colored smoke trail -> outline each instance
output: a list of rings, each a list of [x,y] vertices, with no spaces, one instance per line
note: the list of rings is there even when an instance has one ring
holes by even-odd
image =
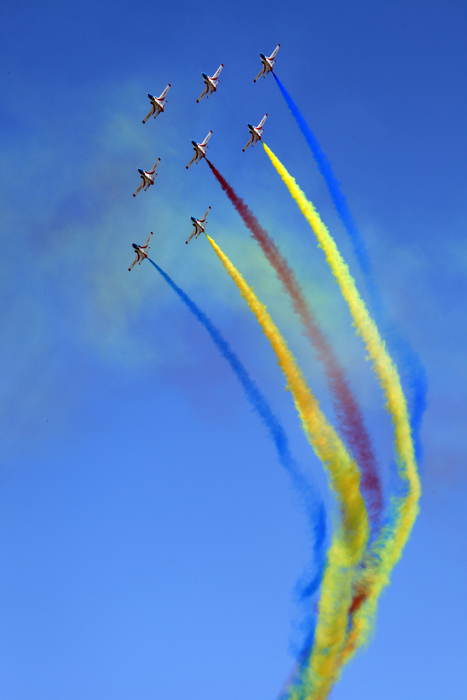
[[[407,485],[407,494],[402,498],[392,499],[390,521],[384,528],[365,559],[365,564],[360,573],[357,592],[364,591],[364,599],[352,617],[353,628],[349,640],[351,647],[347,646],[342,658],[347,659],[368,637],[376,611],[377,601],[382,588],[389,583],[389,574],[401,556],[418,513],[418,504],[421,489],[415,459],[414,450],[406,403],[396,366],[386,350],[385,345],[359,294],[345,262],[339,252],[336,245],[313,206],[306,198],[292,177],[263,141],[263,147],[307,220],[313,229],[334,276],[348,305],[358,333],[362,336],[373,364],[374,370],[385,395],[387,409],[394,425],[396,458],[399,474]]]
[[[158,265],[148,258],[151,263],[206,330],[221,354],[229,364],[252,406],[256,410],[269,432],[276,448],[280,463],[288,471],[294,486],[302,496],[313,540],[313,562],[316,573],[313,579],[314,590],[309,593],[314,594],[320,585],[324,567],[324,546],[326,534],[326,515],[324,505],[317,491],[305,477],[290,452],[288,441],[284,428],[272,411],[269,404],[229,344],[209,318],[191,299]]]
[[[273,73],[275,80],[313,155],[327,186],[335,208],[349,236],[370,297],[372,310],[377,323],[388,343],[392,354],[397,358],[397,364],[409,388],[410,402],[409,410],[412,433],[415,445],[416,458],[419,462],[422,455],[420,433],[423,416],[427,405],[427,376],[418,356],[401,330],[388,320],[387,311],[374,277],[373,267],[363,239],[358,229],[331,165],[312,131],[278,77]]]
[[[369,524],[364,502],[360,492],[360,471],[332,426],[321,411],[318,402],[308,387],[294,358],[266,309],[227,257],[206,233],[208,240],[259,322],[275,353],[292,395],[306,435],[316,454],[327,470],[332,488],[339,503],[342,522],[338,523],[327,555],[313,649],[306,672],[302,677],[301,682],[309,698],[318,698],[330,688],[336,663],[346,641],[348,610],[352,602],[355,569],[359,566],[367,545],[369,533]]]
[[[312,313],[306,301],[301,287],[288,263],[269,234],[259,223],[254,214],[210,161],[206,158],[207,163],[218,181],[273,268],[291,300],[294,311],[298,315],[305,330],[305,335],[314,347],[318,358],[323,364],[332,397],[339,430],[362,471],[361,485],[372,524],[376,529],[380,523],[383,507],[382,489],[376,465],[376,460],[370,438],[367,432],[359,406],[346,379],[344,371]]]

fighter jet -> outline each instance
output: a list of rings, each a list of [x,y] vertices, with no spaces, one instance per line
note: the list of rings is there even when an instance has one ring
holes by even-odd
[[[196,101],[198,104],[202,98],[207,94],[207,98],[215,91],[217,90],[217,85],[219,81],[219,75],[224,65],[223,62],[219,67],[214,75],[210,77],[204,73],[202,73],[203,79],[205,83],[205,87],[204,90],[200,96]]]
[[[205,232],[206,220],[209,212],[212,206],[209,206],[203,218],[199,220],[191,217],[193,223],[194,229],[189,237],[186,242],[186,245],[195,235],[197,239],[200,234]]]
[[[249,145],[252,144],[254,145],[257,141],[261,140],[261,138],[263,131],[263,126],[267,116],[267,113],[266,113],[258,126],[254,128],[251,124],[247,124],[250,131],[250,138],[248,142],[244,148],[243,147],[243,152],[245,152]]]
[[[168,84],[163,92],[160,97],[155,97],[149,93],[147,93],[152,105],[150,111],[142,122],[143,124],[154,114],[155,119],[160,113],[164,111],[165,104],[167,103],[167,100],[163,101],[168,91],[172,84]]]
[[[207,144],[212,134],[212,129],[206,137],[203,142],[199,143],[192,141],[192,144],[194,148],[195,154],[189,163],[186,167],[187,170],[196,160],[197,164],[201,159],[201,158],[205,157],[207,148],[208,148]]]
[[[136,263],[142,264],[141,263],[144,259],[148,257],[149,245],[148,245],[153,232],[151,232],[144,246],[140,246],[134,243],[132,245],[136,252],[136,258],[128,269],[130,272]]]
[[[159,157],[158,159],[153,167],[151,171],[144,171],[138,167],[138,171],[142,179],[142,182],[134,193],[133,196],[135,197],[141,190],[144,186],[145,192],[150,186],[154,184],[154,179],[157,173],[155,175],[155,170],[157,166],[161,159]]]
[[[261,63],[262,61],[262,67],[260,72],[254,80],[255,83],[263,74],[264,78],[269,72],[271,72],[275,63],[275,57],[280,47],[280,44],[278,44],[271,55],[271,56],[267,57],[262,53],[260,53]]]

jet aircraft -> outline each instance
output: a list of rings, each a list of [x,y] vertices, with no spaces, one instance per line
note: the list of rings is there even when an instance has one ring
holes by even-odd
[[[157,174],[155,171],[157,166],[161,159],[159,157],[158,159],[153,167],[151,171],[144,171],[138,167],[138,171],[142,179],[142,182],[134,193],[133,196],[135,197],[141,190],[144,186],[145,192],[150,186],[154,184],[154,179]]]
[[[148,245],[153,232],[151,232],[144,246],[140,246],[134,243],[132,245],[136,252],[136,258],[128,269],[130,272],[136,263],[142,264],[141,263],[144,259],[148,257],[149,245]]]
[[[172,84],[168,84],[163,92],[160,97],[155,97],[149,93],[148,94],[151,104],[151,110],[143,120],[142,123],[145,124],[148,119],[154,114],[155,119],[160,113],[164,111],[165,104],[167,103],[167,100],[163,101],[168,91]]]
[[[202,74],[205,85],[204,91],[196,101],[198,104],[202,98],[207,94],[207,98],[215,91],[217,90],[217,85],[219,81],[219,76],[224,64],[222,63],[212,77],[209,76],[202,72]]]
[[[189,163],[186,167],[187,170],[196,160],[197,164],[201,159],[201,158],[205,157],[207,148],[208,148],[207,144],[212,134],[212,129],[206,137],[203,142],[199,143],[192,141],[193,149],[194,147],[195,154]]]
[[[186,245],[195,235],[197,239],[200,234],[205,232],[206,220],[209,212],[212,206],[209,206],[203,218],[199,220],[191,217],[193,223],[194,229],[189,237],[186,242]]]
[[[260,72],[253,81],[256,82],[263,74],[264,78],[269,72],[271,72],[275,63],[275,57],[280,47],[280,44],[278,44],[271,55],[271,56],[267,57],[262,53],[260,53],[261,63],[262,61],[262,67]]]
[[[248,142],[244,148],[243,147],[243,152],[245,152],[249,145],[252,144],[254,145],[257,141],[261,140],[261,138],[263,131],[263,126],[268,115],[266,113],[258,126],[254,128],[251,124],[247,124],[250,131],[250,138]]]

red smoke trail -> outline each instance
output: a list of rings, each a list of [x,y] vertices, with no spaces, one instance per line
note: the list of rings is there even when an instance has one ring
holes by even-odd
[[[362,471],[361,484],[372,526],[376,528],[379,524],[383,508],[382,488],[376,466],[376,461],[371,441],[365,427],[359,407],[344,376],[344,372],[326,339],[309,309],[300,286],[287,262],[268,233],[260,224],[252,212],[209,160],[205,158],[207,163],[254,238],[259,244],[289,295],[295,312],[300,318],[305,330],[305,334],[314,346],[318,357],[324,366],[333,400],[339,430]]]

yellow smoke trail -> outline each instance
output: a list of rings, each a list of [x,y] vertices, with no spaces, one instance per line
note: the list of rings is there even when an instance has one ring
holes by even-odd
[[[300,210],[312,227],[349,308],[358,334],[362,336],[386,399],[386,407],[394,423],[396,459],[400,476],[408,483],[407,495],[403,498],[391,500],[392,516],[390,523],[386,526],[366,559],[360,578],[367,597],[360,610],[355,613],[351,631],[341,661],[345,662],[359,646],[368,639],[376,611],[377,601],[383,587],[389,583],[389,574],[401,555],[418,513],[418,503],[421,491],[417,470],[406,402],[397,369],[386,350],[385,345],[358,292],[354,281],[345,262],[339,252],[335,243],[313,206],[307,199],[294,180],[263,141],[263,147],[298,205]]]
[[[368,516],[360,490],[360,474],[357,466],[337,434],[320,409],[318,402],[308,387],[295,359],[266,309],[249,287],[239,272],[211,238],[206,234],[208,240],[258,320],[276,355],[292,395],[306,435],[315,452],[327,470],[333,490],[339,503],[342,520],[334,534],[327,558],[327,564],[323,579],[318,621],[315,633],[314,651],[304,682],[310,690],[310,697],[318,697],[328,688],[333,669],[345,643],[349,608],[352,599],[356,568],[360,564],[368,542],[369,530]]]

